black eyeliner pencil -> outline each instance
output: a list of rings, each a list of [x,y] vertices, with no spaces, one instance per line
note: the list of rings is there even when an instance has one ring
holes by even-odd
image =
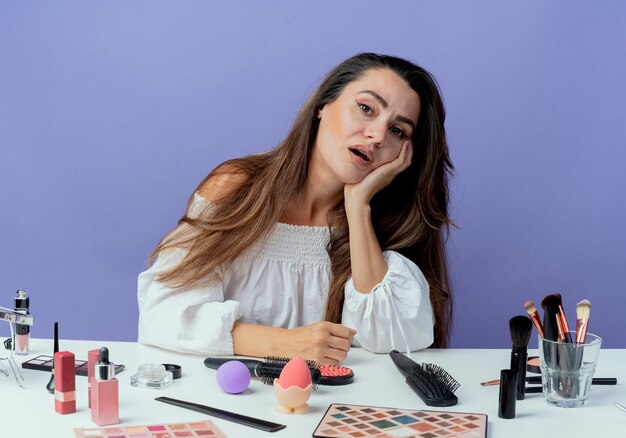
[[[269,432],[274,432],[285,428],[286,425],[275,423],[219,409],[203,405],[166,397],[157,397],[155,400],[209,415],[225,420]]]
[[[600,377],[598,378],[592,378],[592,385],[617,385],[617,378]],[[542,383],[542,376],[526,376],[526,382],[533,384],[538,384]]]

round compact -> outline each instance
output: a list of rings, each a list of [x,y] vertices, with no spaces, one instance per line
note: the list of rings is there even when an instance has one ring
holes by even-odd
[[[139,366],[137,373],[130,377],[131,386],[138,387],[147,388],[162,389],[166,388],[172,384],[173,380],[172,371],[167,371],[165,366],[161,364],[144,364]]]
[[[540,358],[537,356],[529,356],[527,360],[527,372],[529,372],[541,374],[540,363]]]

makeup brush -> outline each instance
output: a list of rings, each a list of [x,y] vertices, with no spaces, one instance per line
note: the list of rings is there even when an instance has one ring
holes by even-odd
[[[460,385],[446,370],[436,365],[425,363],[420,365],[396,350],[389,353],[391,358],[398,369],[406,378],[406,382],[423,401],[426,405],[439,407],[452,406],[458,404],[458,399],[454,393]]]
[[[544,310],[544,319],[543,323],[544,339],[552,341],[556,341],[559,339],[562,329],[559,322],[560,318],[557,316],[559,312],[559,305],[561,301],[560,294],[551,294],[544,297],[541,303],[541,305]]]
[[[585,343],[586,336],[588,325],[589,315],[590,317],[591,304],[589,300],[584,299],[577,304],[576,311],[577,315],[576,338],[576,343],[583,344]]]
[[[60,352],[59,351],[58,328],[58,322],[54,322],[54,350],[52,355],[53,359],[53,363],[51,372],[51,376],[49,381],[46,386],[47,391],[52,394],[54,394],[54,353]]]
[[[524,307],[536,329],[540,337],[544,338],[543,330],[543,326],[540,319],[538,312],[534,303],[530,299],[524,303]]]
[[[526,365],[528,356],[527,349],[533,325],[529,317],[520,315],[514,317],[509,320],[510,333],[512,342],[511,363],[510,369],[517,373],[516,386],[517,396],[517,400],[523,400],[526,376]]]
[[[560,301],[559,306],[559,312],[558,316],[560,317],[564,340],[568,343],[572,343],[572,340],[569,327],[562,304]],[[559,295],[558,293],[559,297],[560,299],[560,293]]]

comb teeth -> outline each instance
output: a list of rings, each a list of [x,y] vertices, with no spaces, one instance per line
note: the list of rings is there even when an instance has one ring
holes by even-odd
[[[433,364],[424,363],[415,365],[410,371],[406,379],[407,384],[416,392],[426,405],[442,407],[457,405],[458,399],[454,394],[460,385],[445,369]]]

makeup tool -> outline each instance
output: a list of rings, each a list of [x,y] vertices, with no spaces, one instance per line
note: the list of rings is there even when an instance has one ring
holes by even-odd
[[[73,430],[77,438],[101,438],[105,437],[126,438],[151,437],[153,438],[164,437],[197,437],[226,438],[222,431],[212,422],[208,420],[188,423],[181,423],[142,425],[136,425],[100,428],[77,428]]]
[[[527,349],[532,329],[532,324],[531,319],[526,316],[515,316],[509,320],[510,333],[512,342],[511,363],[510,369],[517,373],[516,389],[517,393],[516,400],[523,400],[526,376]]]
[[[460,385],[447,371],[436,365],[427,363],[419,364],[404,355],[396,350],[392,350],[389,354],[394,363],[402,375],[406,377],[406,382],[428,406],[435,406],[440,407],[457,405],[458,399],[454,394]]]
[[[510,419],[515,418],[517,391],[517,379],[518,373],[514,370],[506,369],[501,371],[499,394],[498,417],[505,419]]]
[[[368,437],[449,437],[464,436],[478,438],[487,438],[487,415],[483,414],[394,408],[333,403],[329,407],[313,433],[313,438],[343,438]]]
[[[278,412],[288,414],[297,413],[299,414],[308,412],[309,408],[307,402],[310,397],[312,390],[312,386],[311,375],[306,362],[302,357],[296,356],[287,363],[281,372],[280,377],[274,381],[274,390],[278,403],[274,408]]]
[[[588,327],[588,322],[590,314],[591,306],[591,302],[585,299],[581,301],[577,304],[576,311],[577,315],[576,336],[576,343],[583,344],[585,343],[586,335]]]
[[[351,384],[354,379],[354,373],[350,368],[338,365],[318,365],[315,361],[305,360],[310,370],[313,385],[313,389],[317,389],[317,385],[325,385],[329,386]],[[268,356],[263,361],[254,359],[237,359],[249,368],[252,377],[259,377],[264,384],[273,385],[274,379],[279,377],[282,370],[285,365],[290,359],[281,357]],[[226,362],[234,359],[209,357],[204,360],[205,366],[212,369],[217,369],[221,365]]]
[[[15,354],[20,355],[29,355],[30,326],[28,325],[16,323],[15,339],[13,343]],[[15,298],[14,299],[14,308],[16,312],[29,315],[29,298],[26,291],[22,290],[18,290]]]
[[[557,341],[559,337],[559,326],[557,321],[558,307],[558,302],[560,300],[555,293],[544,297],[541,303],[541,305],[544,310],[544,319],[543,324],[544,338],[553,341]]]
[[[165,366],[162,364],[155,364],[152,363],[148,364],[143,364],[138,367],[137,373],[131,376],[130,381],[131,386],[135,387],[159,389],[164,389],[170,386],[173,381],[173,375],[171,371],[167,371]]]
[[[238,394],[244,392],[248,387],[251,381],[250,370],[242,362],[235,360],[231,360],[226,362],[219,367],[216,375],[217,383],[224,392],[231,394]]]
[[[254,428],[269,432],[274,432],[285,428],[286,425],[279,424],[227,411],[203,405],[166,397],[158,397],[154,400],[161,402],[198,412]]]
[[[625,412],[626,412],[626,406],[620,404],[616,402],[614,402],[614,405],[621,410]]]
[[[544,337],[543,328],[538,312],[535,305],[532,301],[529,300],[524,303],[524,307],[527,312],[539,335],[539,336]]]
[[[54,322],[54,337],[53,354],[53,358],[51,364],[50,363],[51,369],[51,376],[46,386],[46,388],[50,393],[54,394],[55,383],[54,382],[55,378],[54,363],[54,355],[59,351],[58,328],[58,322]],[[22,366],[24,367],[24,363]]]
[[[91,400],[91,418],[94,423],[100,426],[118,424],[119,422],[119,396],[118,381],[115,377],[115,369],[114,364],[109,361],[109,351],[106,347],[102,347],[99,351],[99,358],[94,367],[94,375],[92,383]]]
[[[602,377],[593,377],[591,384],[594,385],[604,385],[602,386],[611,385],[617,385],[617,378],[613,377],[614,378]],[[526,377],[526,382],[530,384],[542,384],[542,376],[530,376]]]
[[[48,355],[40,355],[22,363],[22,368],[25,369],[48,372],[53,372],[53,357]],[[75,363],[77,376],[82,376],[89,377],[89,362],[84,360],[76,360]],[[115,364],[115,373],[118,374],[125,369],[125,365],[121,364]],[[94,364],[98,361],[97,356]],[[96,350],[98,353],[99,356],[99,350]]]
[[[617,378],[605,378],[600,377],[596,378],[592,378],[591,385],[617,385]],[[539,374],[539,376],[525,376],[526,383],[531,384],[542,384],[542,378]],[[494,386],[499,385],[500,381],[498,380],[492,380],[488,381],[482,382],[479,384],[482,386]]]
[[[563,308],[562,301],[560,300],[558,305],[559,309],[558,317],[560,318],[563,335],[565,342],[571,343],[572,341],[569,325]],[[557,295],[561,298],[560,294],[555,294]]]
[[[75,371],[75,357],[73,353],[66,351],[54,353],[54,373],[56,377],[54,381],[54,397],[55,411],[61,415],[76,413]]]

